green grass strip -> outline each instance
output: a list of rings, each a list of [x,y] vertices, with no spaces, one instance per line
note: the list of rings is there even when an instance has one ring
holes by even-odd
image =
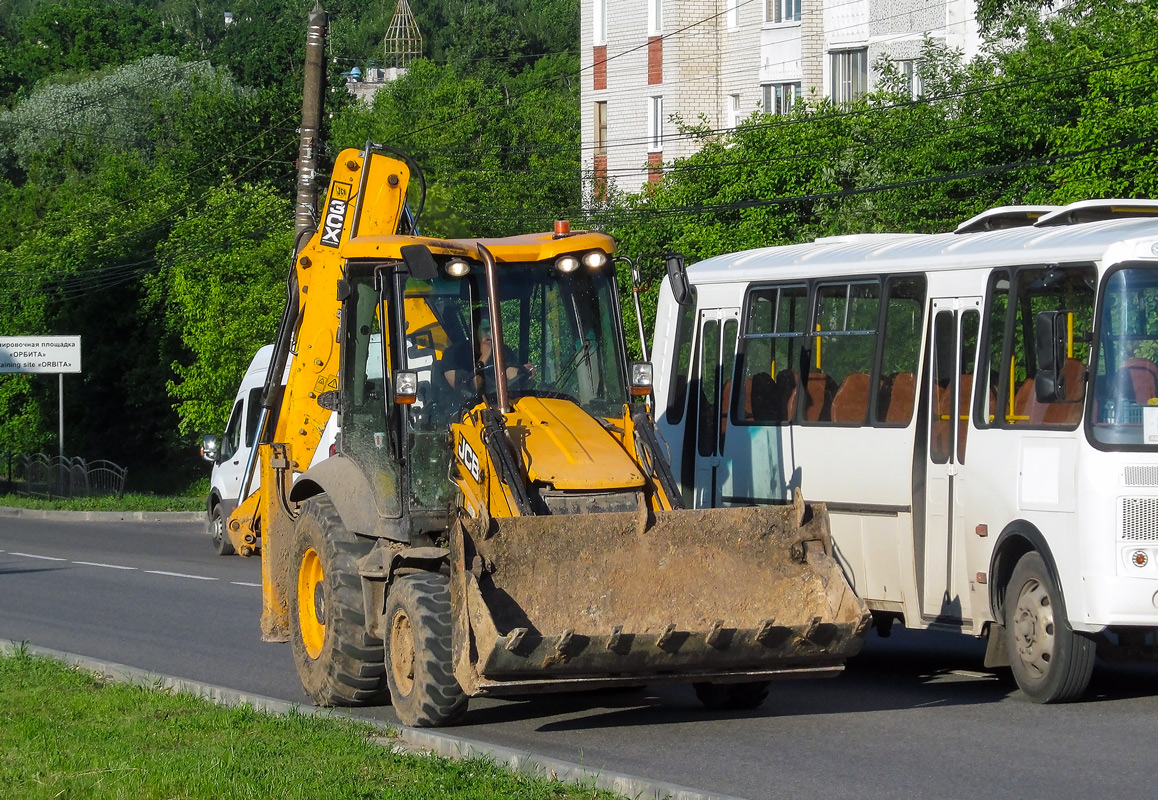
[[[5,494],[0,496],[0,507],[12,507],[39,510],[102,511],[122,512],[129,511],[163,512],[184,511],[205,511],[205,497],[168,496],[145,494],[127,494],[120,498],[108,496],[97,496],[71,499],[57,498],[49,499]]]
[[[396,752],[381,745],[383,731],[355,721],[298,714],[276,716],[241,707],[225,708],[188,694],[165,692],[142,686],[107,682],[101,676],[19,650],[0,657],[0,786],[5,797],[35,800],[42,798],[193,798],[338,800],[342,798],[525,798],[529,800],[569,800],[573,798],[612,798],[608,793],[511,772],[484,760],[451,761],[439,757]]]

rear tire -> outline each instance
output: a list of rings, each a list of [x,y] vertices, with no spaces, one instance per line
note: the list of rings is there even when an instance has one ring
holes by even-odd
[[[225,528],[225,520],[219,504],[215,503],[211,510],[208,523],[214,549],[218,556],[228,556],[236,554],[235,550]]]
[[[728,710],[749,710],[760,706],[767,697],[770,682],[765,681],[741,683],[713,683],[703,682],[692,684],[697,697],[707,710],[715,711]]]
[[[412,727],[435,727],[457,724],[465,717],[469,700],[453,675],[452,642],[452,619],[448,578],[437,573],[416,573],[399,577],[390,589],[386,605],[385,621],[387,679],[396,713],[403,724]]]
[[[383,642],[370,635],[366,628],[362,591],[356,562],[370,547],[346,529],[328,497],[323,494],[307,499],[295,526],[295,540],[289,584],[290,636],[294,659],[304,690],[317,705],[362,706],[387,703]]]
[[[1088,687],[1094,667],[1096,646],[1093,641],[1074,632],[1070,626],[1057,589],[1039,552],[1029,552],[1018,561],[1006,589],[1005,598],[1005,627],[1009,638],[1007,644],[1012,673],[1019,687],[1031,701],[1038,703],[1061,703],[1079,699]]]

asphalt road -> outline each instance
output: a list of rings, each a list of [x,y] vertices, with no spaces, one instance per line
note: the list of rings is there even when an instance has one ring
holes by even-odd
[[[1036,706],[1025,701],[1010,680],[982,670],[983,645],[963,637],[897,630],[889,640],[873,638],[839,679],[777,683],[763,707],[741,715],[704,713],[689,687],[666,686],[631,692],[595,692],[472,701],[468,722],[456,734],[609,771],[627,773],[743,798],[1068,798],[1149,796],[1158,705],[1158,667],[1100,665],[1088,701],[1066,706]],[[304,704],[288,646],[259,642],[260,566],[257,560],[215,557],[199,524],[64,522],[0,518],[0,637]],[[364,710],[367,717],[393,720],[389,707]]]

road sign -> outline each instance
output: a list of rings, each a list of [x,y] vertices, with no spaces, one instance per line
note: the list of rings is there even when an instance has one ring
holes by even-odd
[[[81,373],[81,336],[18,336],[16,337],[0,337],[0,373],[33,373],[38,374]]]

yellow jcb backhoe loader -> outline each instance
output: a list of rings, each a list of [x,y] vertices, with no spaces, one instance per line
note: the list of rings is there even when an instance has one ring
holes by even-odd
[[[817,505],[684,511],[646,405],[651,365],[627,362],[610,237],[567,230],[498,239],[442,240],[417,236],[403,200],[414,166],[368,147],[339,154],[322,226],[297,254],[287,310],[269,375],[279,375],[292,352],[291,374],[282,396],[270,389],[259,454],[261,488],[232,515],[228,533],[241,554],[262,553],[265,638],[290,641],[305,691],[318,704],[356,705],[391,700],[403,724],[432,727],[461,721],[470,696],[677,681],[693,683],[702,702],[713,708],[750,707],[763,701],[771,678],[833,676],[860,647],[869,617],[832,558],[826,509]],[[310,460],[330,411],[341,415],[335,454],[294,478]]]

